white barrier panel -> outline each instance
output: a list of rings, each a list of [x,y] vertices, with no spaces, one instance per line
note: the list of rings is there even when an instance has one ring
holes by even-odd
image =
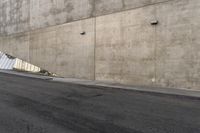
[[[38,67],[26,62],[19,59],[16,59],[15,63],[13,67],[13,69],[20,70],[21,71],[36,72],[40,72],[41,69]]]
[[[36,73],[41,71],[41,68],[38,67],[27,62],[23,61],[22,60],[0,52],[0,69],[9,70],[18,70],[23,71],[32,72]]]

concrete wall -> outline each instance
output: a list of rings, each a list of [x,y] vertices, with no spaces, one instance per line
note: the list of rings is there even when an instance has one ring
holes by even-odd
[[[1,33],[6,33],[10,34],[17,33],[21,32],[28,31],[29,27],[30,17],[30,1],[28,0],[1,0],[0,3],[0,29]]]
[[[196,0],[175,0],[166,4],[156,5],[157,11],[157,18],[160,22],[159,26],[156,27],[156,41],[157,45],[156,50],[156,60],[157,80],[157,84],[164,86],[181,87],[194,88],[199,89],[200,81],[200,77],[199,73],[200,68],[199,59],[199,47],[200,42],[199,38],[200,36],[199,32],[200,22],[200,6],[200,1]]]
[[[8,36],[1,36],[0,39],[0,51],[7,53],[10,53],[8,54],[13,55],[22,59],[26,61],[29,61],[29,33],[20,33],[16,34]]]
[[[86,19],[88,20],[79,21],[72,23],[70,23],[63,25],[49,28],[32,32],[30,34],[30,61],[34,64],[42,67],[48,70],[56,73],[60,75],[68,77],[77,78],[94,79],[94,19]],[[85,36],[80,35],[82,31],[86,32]]]
[[[161,2],[167,1],[169,0],[0,0],[0,33],[5,33],[10,34],[28,31],[47,27],[65,23],[84,19],[93,17],[122,11],[132,9],[149,5]]]
[[[66,77],[80,78],[114,82],[124,84],[156,86],[195,89],[199,89],[200,85],[199,48],[200,36],[199,32],[200,24],[200,0],[84,0],[80,1],[76,0],[29,0],[20,0],[23,4],[18,4],[11,9],[18,7],[17,13],[7,12],[10,8],[9,1],[5,0],[0,2],[0,9],[1,33],[3,34],[0,38],[0,49],[13,55],[17,56],[34,64]],[[19,23],[7,24],[10,20],[5,21],[5,17],[16,13],[16,16],[25,16],[14,19]],[[159,24],[155,26],[150,25],[153,20],[158,20]],[[30,15],[20,13],[27,9]],[[14,24],[14,27],[20,27],[20,25],[26,25],[22,28],[11,28]],[[85,35],[81,35],[80,32],[85,32]]]
[[[199,51],[198,53],[199,39],[199,30],[200,1],[196,0],[175,0],[167,2],[119,13],[100,17],[97,18],[97,22],[96,65],[96,78],[99,80],[103,80],[128,84],[143,85],[156,85],[166,87],[199,88],[199,63],[198,59]],[[151,20],[159,20],[159,25],[155,26],[150,25]]]
[[[121,83],[141,85],[148,85],[152,84],[152,81],[155,77],[155,27],[150,24],[151,21],[155,19],[155,6],[149,6],[144,8],[139,8],[135,10],[132,10],[120,13],[108,15],[106,16],[98,17],[96,21],[97,25],[97,31],[96,36],[97,34],[96,47],[96,76],[97,80],[106,80],[114,82],[116,81]]]

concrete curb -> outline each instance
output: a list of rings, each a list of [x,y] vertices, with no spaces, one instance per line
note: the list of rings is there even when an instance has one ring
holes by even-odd
[[[151,93],[156,93],[170,95],[181,96],[185,97],[200,98],[200,91],[194,90],[181,89],[169,88],[151,87],[132,86],[117,84],[113,84],[105,82],[96,81],[88,80],[75,79],[69,78],[53,78],[52,82],[60,82],[76,84],[80,85],[89,86],[103,87],[112,88],[121,89],[137,91]]]
[[[6,74],[19,76],[23,77],[36,79],[47,80],[51,80],[54,78],[51,77],[39,75],[28,73],[24,72],[20,72],[8,70],[0,70],[0,73]]]
[[[58,78],[46,76],[38,75],[36,75],[29,73],[18,72],[14,71],[0,70],[0,73],[6,74],[19,76],[29,78],[44,80],[49,80],[53,82],[68,83],[80,85],[86,86],[97,87],[102,87],[119,89],[136,91],[140,92],[153,93],[169,95],[181,96],[195,98],[200,98],[200,91],[194,90],[178,89],[172,88],[168,88],[150,87],[132,86],[111,83],[98,81],[88,80],[79,79],[69,78]]]

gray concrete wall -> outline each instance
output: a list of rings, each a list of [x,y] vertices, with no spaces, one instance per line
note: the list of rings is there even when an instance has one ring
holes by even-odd
[[[96,76],[97,80],[102,80],[137,85],[153,85],[167,87],[199,88],[199,63],[198,59],[199,51],[198,47],[199,45],[199,29],[200,1],[196,0],[175,0],[168,2],[145,7],[120,13],[103,16],[97,18],[97,28],[96,59]],[[152,20],[158,20],[160,23],[156,26],[149,25]]]
[[[23,32],[33,30],[66,23],[102,15],[118,12],[145,6],[161,2],[167,1],[169,0],[0,0],[0,33],[5,33],[10,34]]]
[[[36,31],[30,33],[30,61],[34,64],[42,67],[48,70],[56,73],[59,75],[67,77],[77,78],[94,79],[94,19],[89,19],[85,20],[76,22],[49,28]],[[84,31],[87,34],[83,36],[79,34]]]
[[[169,2],[165,4],[161,4],[156,6],[156,12],[157,18],[160,22],[159,26],[156,27],[156,63],[157,83],[159,86],[182,87],[193,88],[200,89],[200,75],[199,52],[200,36],[199,32],[200,22],[200,0],[174,0],[176,1]]]
[[[30,0],[1,0],[0,3],[0,28],[1,34],[4,33],[12,34],[14,33],[18,33],[26,31],[28,31],[29,27],[30,17]]]
[[[15,6],[20,7],[18,13],[22,11],[21,7],[25,6],[29,11],[30,15],[22,15],[24,19],[19,19],[15,26],[26,25],[27,21],[29,26],[13,30],[11,25],[4,26],[5,9],[10,5],[1,6],[9,1],[5,0],[0,3],[1,7],[1,23],[1,33],[8,33],[8,36],[5,35],[0,37],[0,48],[3,52],[7,52],[15,56],[17,56],[34,64],[66,77],[93,79],[118,83],[134,85],[143,85],[180,88],[199,89],[200,83],[199,40],[200,36],[199,32],[200,24],[200,0],[97,0],[69,1],[60,0],[50,1],[30,0],[30,2],[25,2],[21,6],[17,5]],[[154,20],[158,20],[159,24],[153,27],[150,23]],[[86,35],[79,34],[85,31]]]
[[[26,61],[29,61],[29,33],[20,33],[16,34],[8,36],[1,36],[0,39],[0,51],[7,53],[10,53],[8,54],[13,55],[22,59]]]
[[[55,73],[62,76],[73,78],[94,79],[94,46],[95,42],[94,37],[95,33],[94,26],[95,22],[93,18],[57,26],[47,28],[24,33],[20,33],[12,35],[0,37],[0,51],[7,53],[29,62],[35,65]],[[86,33],[85,35],[81,35],[82,31]]]
[[[100,17],[98,17],[96,21],[97,25],[96,56],[96,76],[97,80],[103,80],[122,83],[140,85],[150,85],[154,82],[151,80],[155,78],[155,27],[150,24],[151,21],[155,19],[155,6],[149,6],[144,8],[138,8],[138,9]]]

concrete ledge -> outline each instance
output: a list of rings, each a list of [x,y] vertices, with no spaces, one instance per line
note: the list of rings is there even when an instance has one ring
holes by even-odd
[[[44,80],[48,80],[52,82],[68,83],[80,85],[94,87],[104,87],[115,89],[122,89],[136,91],[147,93],[151,93],[168,95],[181,96],[183,97],[198,98],[199,100],[200,96],[200,91],[194,90],[183,89],[167,88],[156,87],[138,86],[132,86],[106,82],[89,80],[78,79],[70,78],[62,78],[45,76],[29,73],[13,71],[4,70],[0,70],[0,73],[6,74],[19,76],[29,78]]]
[[[85,80],[80,79],[66,78],[53,78],[52,82],[53,81],[56,82],[60,82],[76,84],[89,86],[104,87],[119,89],[133,90],[136,91],[151,93],[156,93],[170,95],[181,96],[185,97],[198,98],[199,100],[200,96],[200,91],[194,90],[183,89],[169,88],[156,87],[138,86],[132,86],[119,84],[104,82],[99,81]]]
[[[23,72],[20,72],[9,70],[0,70],[0,73],[2,73],[6,74],[19,76],[24,77],[36,79],[48,80],[52,80],[54,78],[47,76],[40,75],[38,74],[39,75],[35,74]]]

